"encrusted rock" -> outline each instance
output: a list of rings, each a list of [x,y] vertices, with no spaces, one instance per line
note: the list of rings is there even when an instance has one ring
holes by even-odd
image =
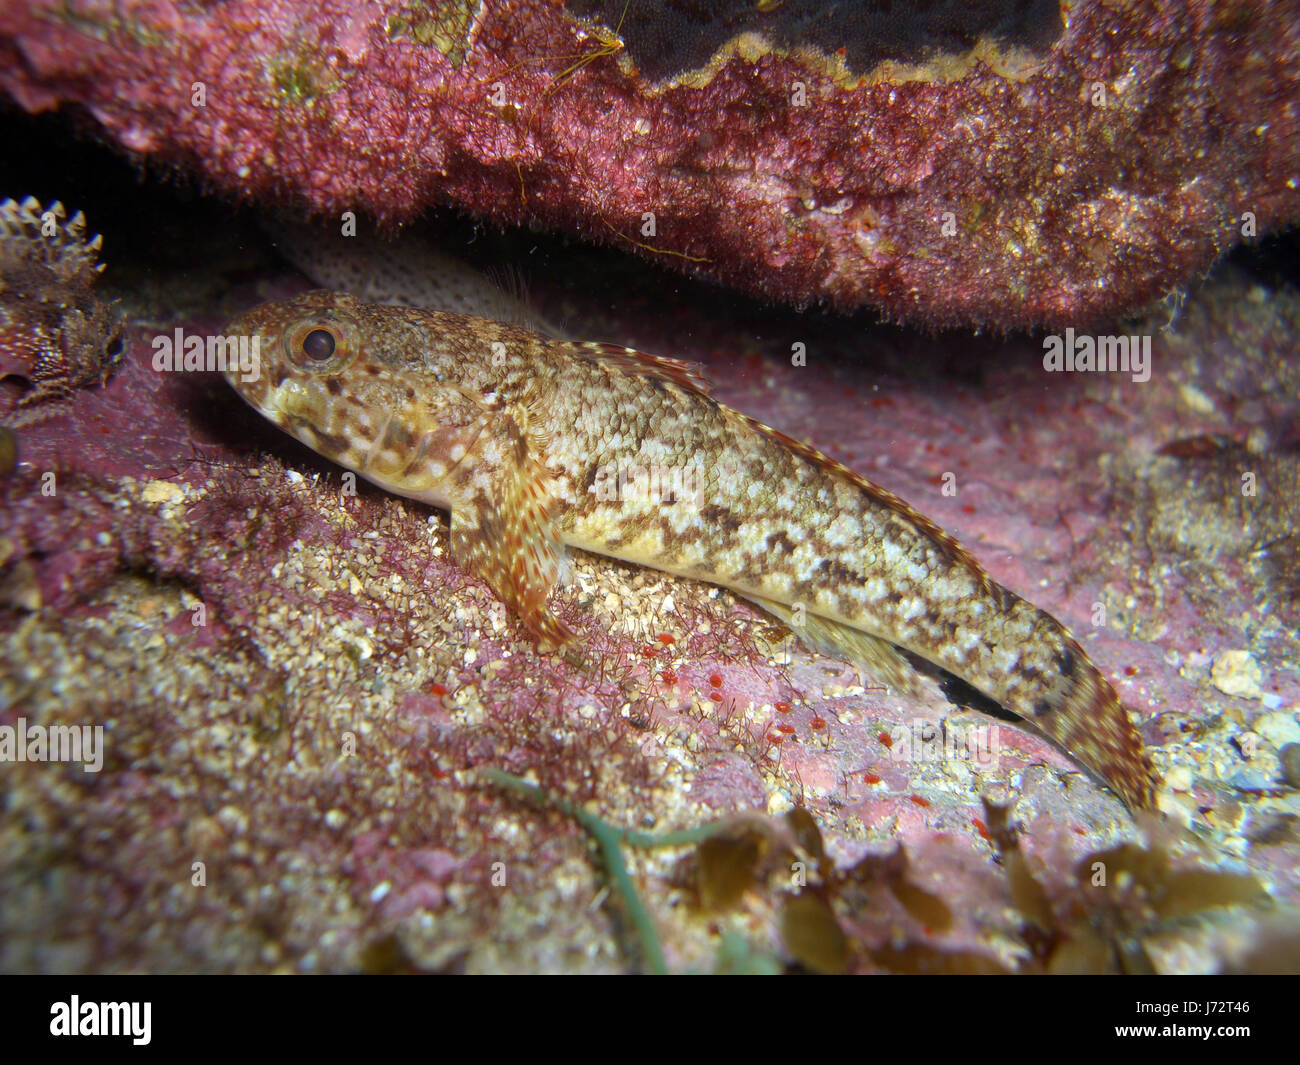
[[[615,245],[673,267],[797,304],[876,305],[888,316],[932,322],[1075,323],[1142,306],[1187,283],[1231,247],[1300,218],[1299,0],[1202,0],[924,5],[920,13],[882,2],[840,7],[809,0],[632,5],[616,0],[387,0],[359,7],[349,0],[233,0],[217,5],[69,5],[62,0],[8,0],[0,6],[0,89],[30,112],[75,105],[95,116],[108,139],[141,157],[199,172],[208,184],[241,198],[288,201],[326,215],[360,210],[397,224],[436,204],[452,203],[504,223],[542,225]]]

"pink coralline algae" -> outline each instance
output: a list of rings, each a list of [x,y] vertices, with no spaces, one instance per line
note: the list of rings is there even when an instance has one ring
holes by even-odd
[[[1140,307],[1184,285],[1237,243],[1300,218],[1299,0],[1272,3],[1199,0],[926,5],[925,13],[900,16],[869,2],[848,19],[810,0],[778,4],[630,4],[581,0],[385,0],[359,7],[344,0],[240,0],[219,4],[10,0],[0,5],[0,89],[30,113],[79,104],[123,150],[192,172],[233,197],[294,204],[321,215],[360,210],[394,226],[444,203],[505,223],[543,226],[622,247],[676,268],[795,304],[874,305],[890,318],[1018,326],[1083,321]]]

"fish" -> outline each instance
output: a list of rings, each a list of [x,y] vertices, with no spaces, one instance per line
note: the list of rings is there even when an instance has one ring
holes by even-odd
[[[227,373],[227,379],[253,409],[312,449],[388,491],[449,511],[452,560],[486,582],[546,651],[571,646],[576,636],[547,605],[573,548],[729,588],[789,625],[809,644],[889,678],[903,677],[914,655],[965,681],[1058,745],[1134,810],[1151,807],[1160,780],[1116,691],[1060,622],[993,580],[967,548],[903,500],[808,445],[714,400],[698,365],[607,343],[556,340],[512,324],[456,313],[376,305],[344,293],[322,290],[252,308],[229,323],[225,335],[249,338],[259,351],[259,374]]]
[[[260,229],[270,237],[277,252],[319,288],[341,290],[375,303],[464,313],[516,324],[553,337],[563,337],[562,331],[538,312],[528,301],[526,284],[521,274],[505,268],[484,273],[437,247],[424,233],[406,233],[392,240],[363,228],[346,235],[335,225],[312,224],[268,214],[259,220]]]
[[[101,236],[88,237],[84,215],[78,211],[69,219],[63,204],[56,201],[46,206],[30,195],[20,202],[9,198],[0,203],[0,377],[24,381],[24,389],[9,411],[0,416],[11,428],[31,425],[63,411],[75,389],[104,384],[124,362],[123,322],[114,304],[100,298],[93,289],[105,265],[99,262]]]

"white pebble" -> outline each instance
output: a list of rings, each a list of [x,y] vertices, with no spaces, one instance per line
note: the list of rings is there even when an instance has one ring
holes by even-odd
[[[1262,671],[1258,663],[1247,650],[1229,650],[1223,652],[1214,660],[1211,670],[1211,680],[1215,687],[1226,694],[1252,699],[1260,699],[1261,693]]]

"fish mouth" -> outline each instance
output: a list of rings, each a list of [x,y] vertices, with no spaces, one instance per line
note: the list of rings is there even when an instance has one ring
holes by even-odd
[[[319,427],[323,421],[318,397],[307,386],[291,377],[287,377],[266,385],[264,394],[258,407],[266,418],[289,433],[315,446],[314,440],[328,436]]]
[[[283,351],[282,330],[276,325],[251,314],[234,320],[225,327],[225,336],[259,338],[258,361],[253,374],[244,374],[232,367],[225,370],[223,375],[231,386],[249,406],[277,427],[331,458],[348,451],[348,441],[332,436],[320,428],[325,412],[312,378],[300,378],[290,371]]]
[[[222,372],[228,383],[252,406],[269,419],[273,413],[270,404],[272,395],[284,381],[284,374],[278,369],[281,364],[279,352],[279,340],[269,330],[252,325],[246,325],[239,318],[227,326],[223,335],[227,337],[246,337],[258,340],[257,355],[250,374],[235,366],[229,366]]]

